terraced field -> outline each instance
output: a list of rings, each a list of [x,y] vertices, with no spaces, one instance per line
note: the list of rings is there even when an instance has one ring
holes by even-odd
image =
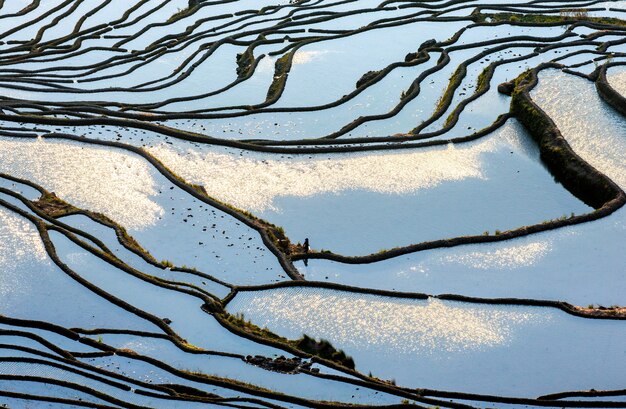
[[[528,1],[296,0],[268,2],[255,0],[0,0],[0,408],[398,408],[402,407],[479,408],[626,408],[626,77],[626,1]]]

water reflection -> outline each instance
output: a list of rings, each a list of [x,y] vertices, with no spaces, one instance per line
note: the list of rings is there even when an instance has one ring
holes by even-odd
[[[151,197],[157,194],[156,185],[147,163],[140,158],[108,148],[80,145],[68,141],[18,140],[7,138],[0,138],[0,171],[32,181],[56,193],[59,197],[80,207],[103,213],[129,228],[139,228],[153,225],[164,211]]]
[[[243,293],[229,306],[229,310],[242,313],[258,325],[267,326],[291,338],[297,338],[304,334],[327,337],[349,349],[359,348],[406,355],[440,354],[444,352],[461,352],[465,350],[477,350],[506,345],[512,338],[520,336],[525,325],[544,323],[548,318],[528,311],[514,308],[493,308],[460,303],[449,303],[434,299],[422,300],[411,300],[306,288],[273,290],[252,294]]]

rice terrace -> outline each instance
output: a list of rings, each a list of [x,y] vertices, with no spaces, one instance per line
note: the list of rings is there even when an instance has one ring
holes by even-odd
[[[324,409],[347,408],[626,408],[626,5],[626,1],[521,0],[0,0],[0,408]]]

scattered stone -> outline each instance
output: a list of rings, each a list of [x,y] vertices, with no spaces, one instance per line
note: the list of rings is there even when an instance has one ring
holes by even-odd
[[[497,89],[499,93],[506,95],[511,96],[515,87],[515,85],[513,81],[510,81],[499,84]]]
[[[313,362],[306,361],[299,357],[289,358],[282,356],[275,358],[271,358],[258,355],[253,356],[249,355],[245,357],[245,361],[250,364],[272,371],[290,374],[296,374],[304,371],[308,371],[316,373],[320,370],[317,368],[311,368]]]

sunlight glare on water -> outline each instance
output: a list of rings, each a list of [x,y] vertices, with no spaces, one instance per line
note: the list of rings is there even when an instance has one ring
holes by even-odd
[[[465,265],[480,269],[512,269],[535,264],[545,256],[550,251],[551,247],[550,242],[546,241],[539,241],[526,244],[513,245],[488,251],[477,251],[469,253],[451,254],[444,257],[445,263],[456,263]]]
[[[293,64],[299,65],[300,64],[305,64],[315,59],[317,59],[329,52],[325,50],[316,50],[306,51],[300,50],[294,55],[293,60]]]
[[[481,154],[499,149],[501,141],[513,138],[515,133],[508,127],[501,132],[502,139],[494,138],[474,144],[458,147],[451,144],[445,147],[429,148],[399,153],[344,154],[320,157],[316,156],[296,159],[278,158],[278,155],[252,155],[240,156],[235,154],[189,149],[178,149],[167,144],[162,144],[149,148],[150,152],[162,161],[175,172],[187,180],[203,185],[210,195],[237,207],[259,212],[269,210],[280,212],[275,203],[275,198],[283,196],[308,197],[328,193],[338,193],[351,190],[363,190],[386,194],[407,194],[423,189],[431,189],[445,182],[485,178]]]
[[[414,300],[314,289],[301,288],[271,290],[258,293],[242,293],[227,307],[231,312],[243,313],[245,317],[260,326],[266,326],[282,335],[298,339],[302,334],[329,339],[345,348],[380,348],[396,354],[438,354],[443,351],[452,353],[506,345],[511,338],[520,336],[523,325],[545,321],[547,317],[509,307],[505,308],[478,306],[462,303],[452,303],[435,299]]]
[[[14,294],[18,288],[23,288],[19,284],[21,280],[21,275],[18,268],[25,260],[32,260],[42,263],[49,263],[48,257],[39,235],[35,227],[28,221],[14,214],[7,210],[0,208],[0,266],[2,266],[2,274],[0,274],[0,297],[10,294]]]
[[[563,135],[574,151],[593,166],[604,173],[622,188],[626,188],[626,123],[617,112],[613,110],[598,96],[593,83],[555,70],[551,70],[540,73],[538,87],[532,92],[532,96],[537,104],[553,119]]]
[[[626,70],[622,67],[616,67],[607,71],[607,79],[610,85],[623,96],[626,97]]]
[[[11,212],[0,207],[0,264],[5,268],[12,268],[19,264],[20,260],[27,258],[34,257],[38,260],[47,260],[47,254],[37,231],[33,225],[25,219],[11,213]]]
[[[18,140],[0,137],[0,171],[33,181],[56,193],[59,197],[77,206],[105,214],[128,228],[139,228],[153,225],[163,213],[162,207],[149,197],[157,194],[156,185],[147,163],[141,159],[112,149],[89,146],[81,146],[68,142],[37,140]]]

